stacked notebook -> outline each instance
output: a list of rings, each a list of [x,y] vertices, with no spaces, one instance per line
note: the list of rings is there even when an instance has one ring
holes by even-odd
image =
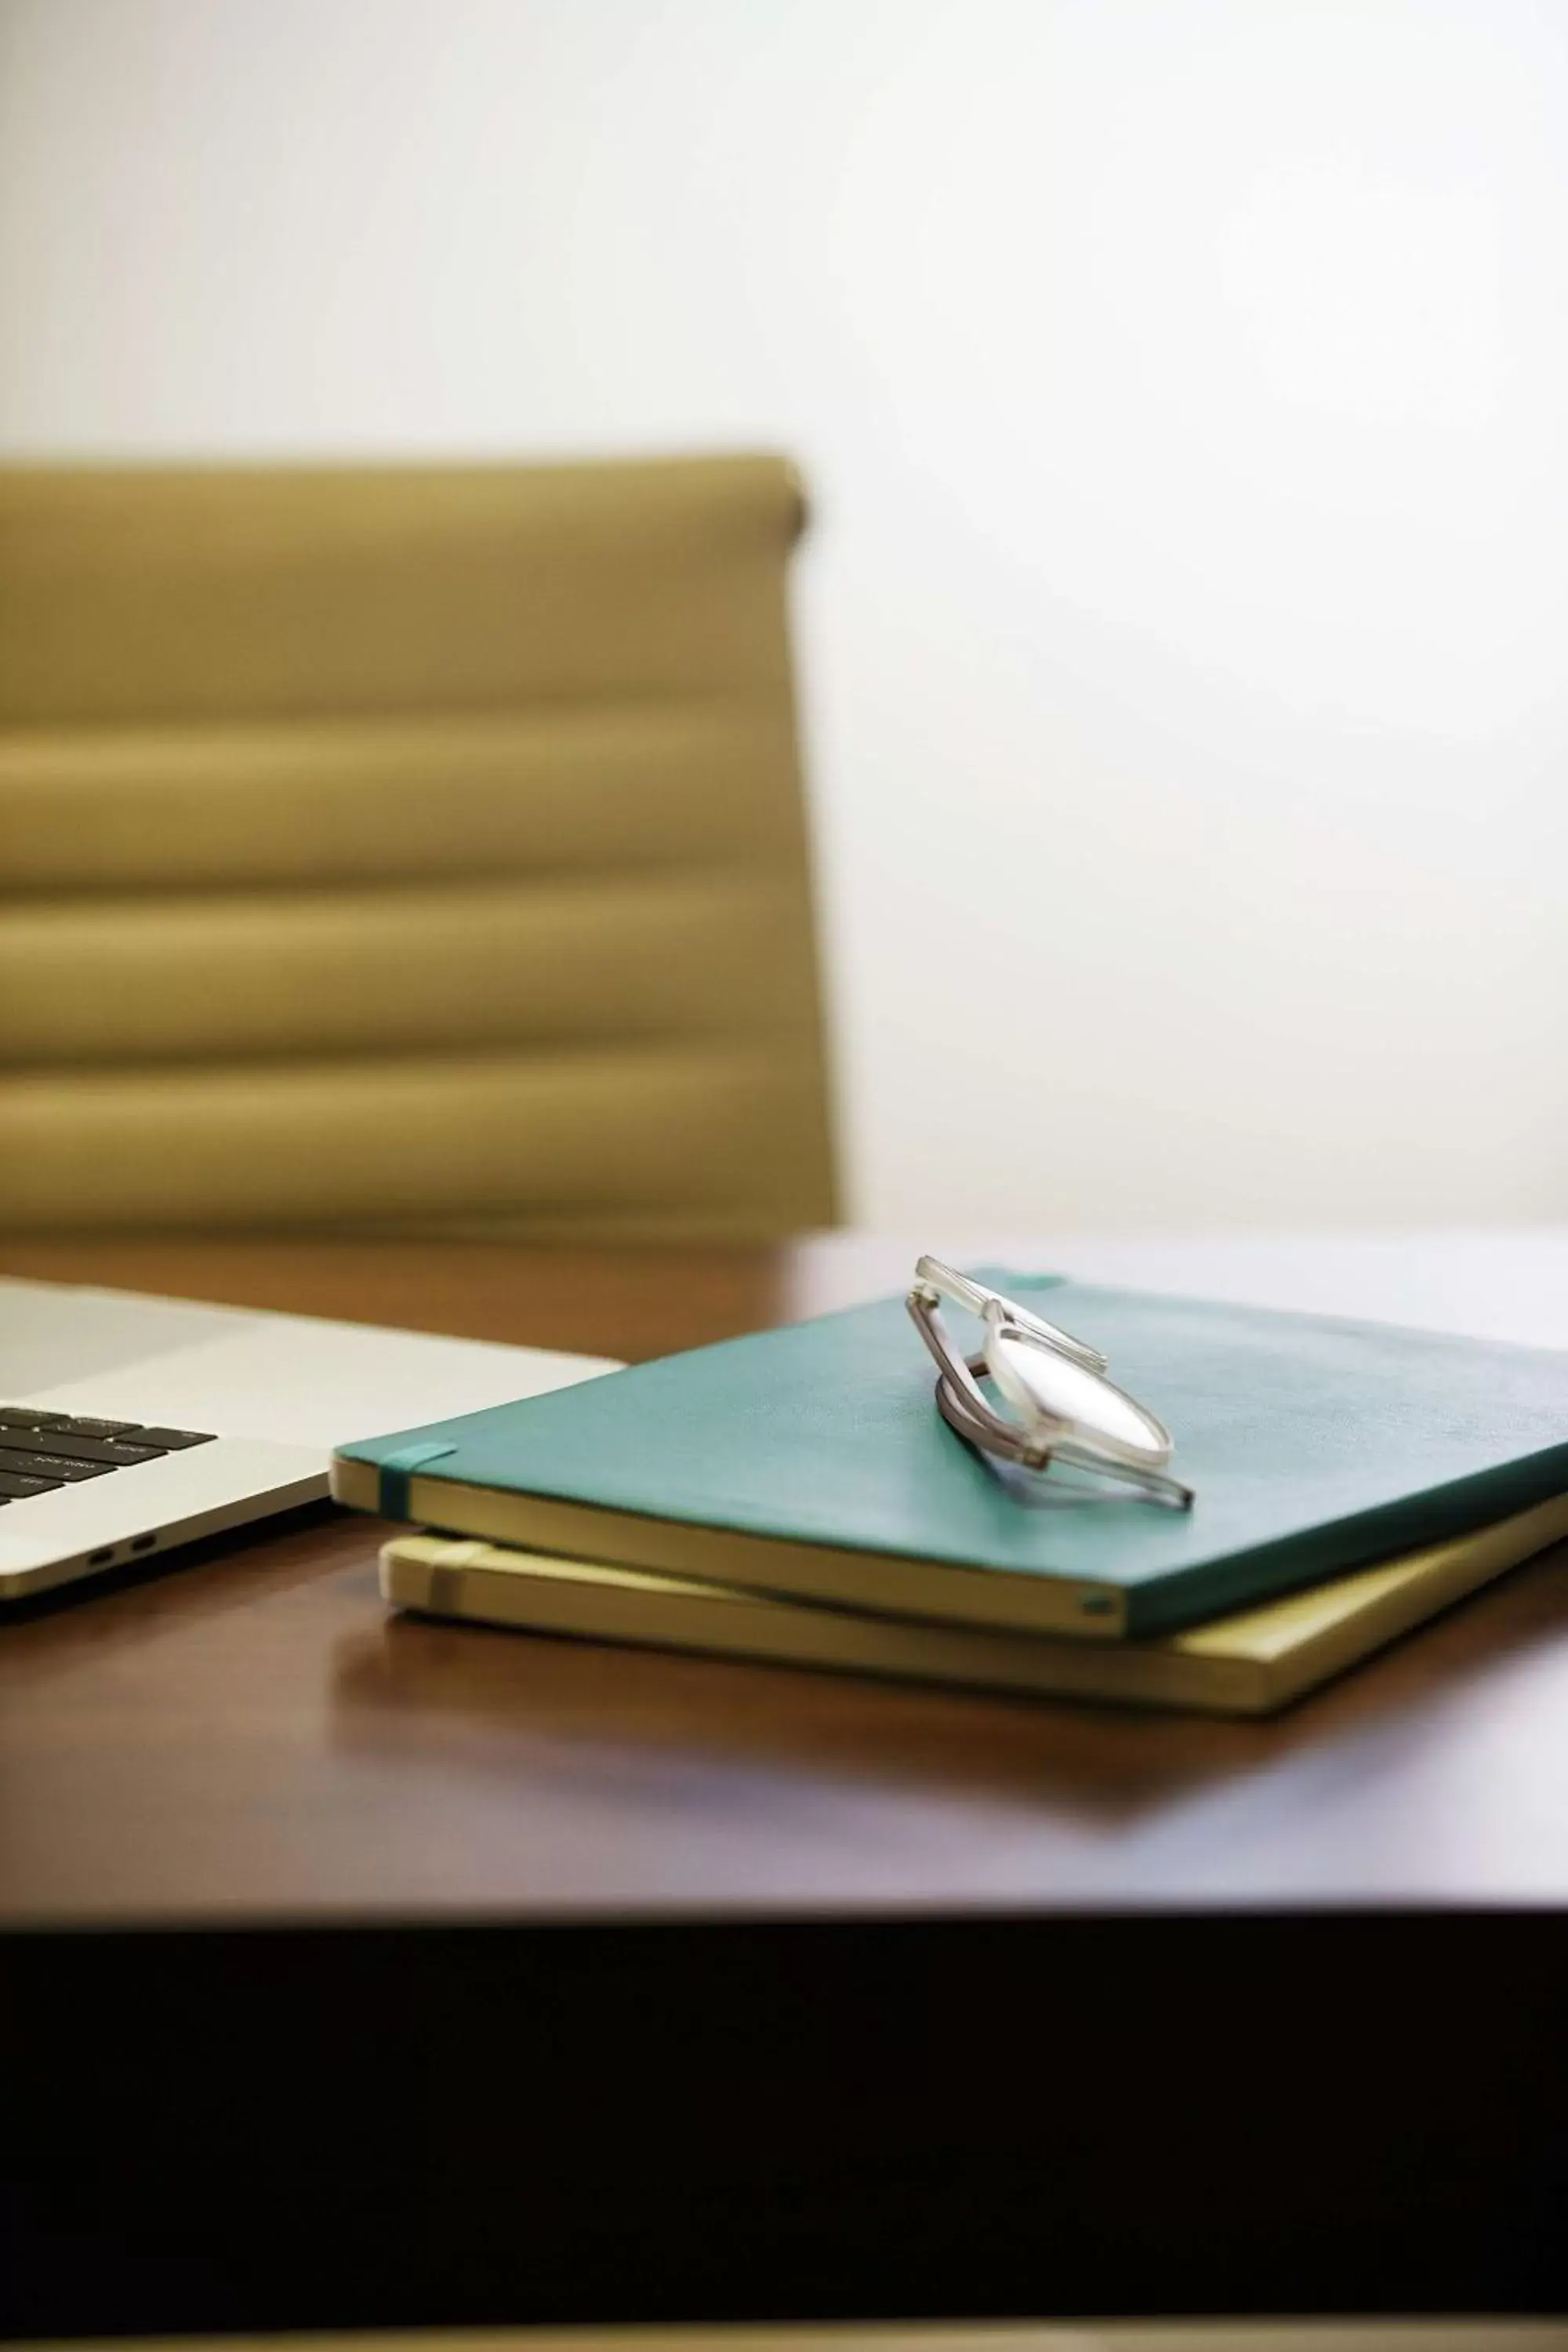
[[[426,1528],[385,1547],[383,1588],[395,1604],[517,1628],[998,1688],[1251,1714],[1277,1707],[1568,1532],[1568,1355],[1371,1325],[1156,1297],[983,1268],[980,1278],[1029,1303],[1106,1349],[1121,1383],[1153,1406],[1176,1434],[1175,1471],[1197,1491],[1187,1514],[989,1465],[949,1430],[933,1409],[930,1367],[899,1298],[636,1367],[537,1398],[340,1450],[332,1486],[341,1502]]]

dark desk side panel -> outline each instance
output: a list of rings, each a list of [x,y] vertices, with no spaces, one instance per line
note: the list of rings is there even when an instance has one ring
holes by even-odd
[[[1568,2307],[1568,1935],[1553,1916],[1500,1915],[979,1919],[14,1935],[1,1945],[0,2328],[12,2336],[468,2325],[1164,2314],[1559,2312]]]

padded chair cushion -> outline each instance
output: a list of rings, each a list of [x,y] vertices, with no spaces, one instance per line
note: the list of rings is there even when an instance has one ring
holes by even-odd
[[[628,867],[799,860],[798,780],[793,743],[772,702],[714,697],[489,716],[258,723],[224,727],[0,730],[0,890],[52,892],[437,880],[503,871],[546,876]]]
[[[392,1223],[563,1233],[759,1234],[831,1221],[833,1202],[810,887],[784,632],[784,572],[802,511],[793,475],[776,459],[552,468],[9,471],[0,485],[0,1220],[21,1226]]]

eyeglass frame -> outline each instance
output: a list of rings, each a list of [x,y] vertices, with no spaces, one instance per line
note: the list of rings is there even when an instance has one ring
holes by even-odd
[[[920,1256],[906,1307],[939,1372],[934,1399],[944,1421],[967,1444],[1029,1471],[1043,1474],[1055,1463],[1131,1485],[1143,1499],[1184,1511],[1194,1506],[1194,1490],[1160,1467],[1174,1449],[1169,1433],[1155,1414],[1109,1379],[1108,1360],[1100,1350],[929,1255]],[[997,1339],[1012,1339],[1061,1356],[1091,1374],[1148,1424],[1163,1450],[1155,1465],[1116,1438],[1047,1411],[1019,1381],[1002,1349],[994,1344]],[[940,1313],[943,1297],[978,1316],[987,1337],[983,1349],[966,1357],[951,1340]],[[1022,1425],[995,1412],[979,1384],[987,1376],[1022,1417]]]

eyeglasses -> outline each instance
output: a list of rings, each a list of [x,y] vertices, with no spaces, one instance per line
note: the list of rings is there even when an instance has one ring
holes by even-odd
[[[921,1256],[906,1305],[939,1370],[935,1401],[944,1420],[961,1438],[982,1452],[1031,1471],[1044,1472],[1055,1465],[1119,1481],[1133,1488],[1141,1498],[1180,1509],[1191,1508],[1194,1491],[1164,1471],[1173,1451],[1171,1437],[1158,1418],[1109,1380],[1107,1360],[1100,1350],[931,1256]],[[977,1315],[984,1330],[982,1350],[967,1356],[952,1342],[940,1313],[942,1299]],[[1016,1418],[998,1411],[979,1383],[987,1377]]]

